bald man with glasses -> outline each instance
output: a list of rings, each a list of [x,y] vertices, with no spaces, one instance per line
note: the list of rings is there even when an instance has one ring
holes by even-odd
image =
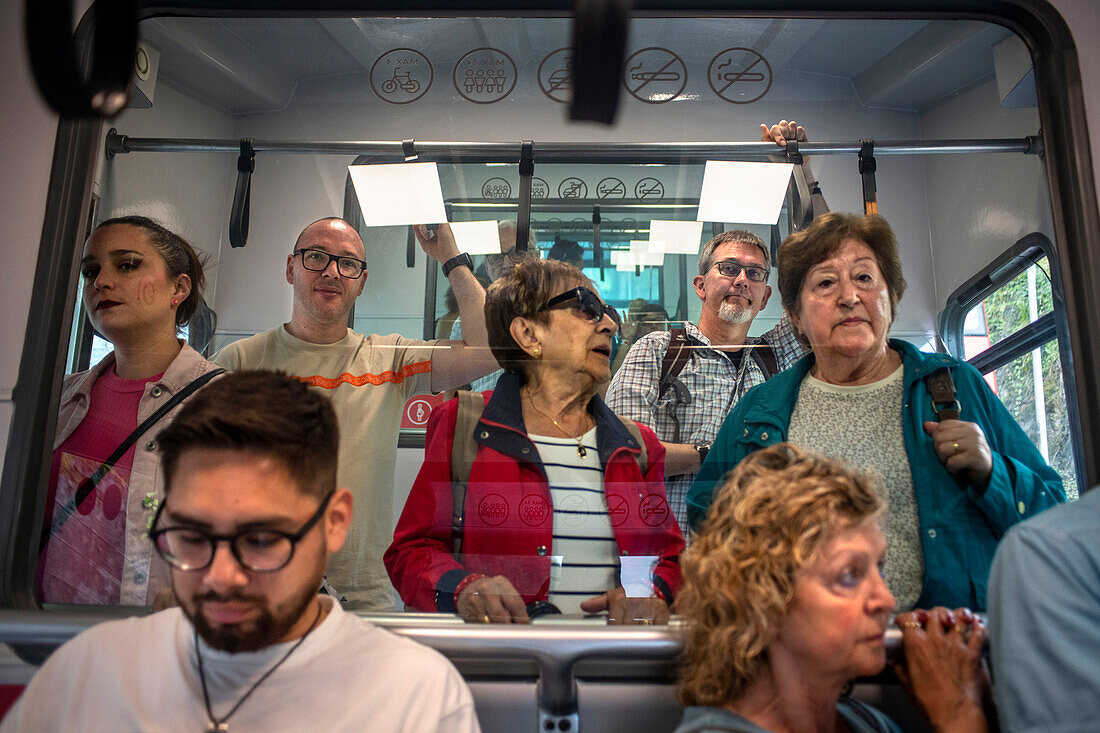
[[[394,510],[394,477],[400,421],[408,398],[420,393],[436,393],[461,386],[498,368],[488,347],[484,319],[484,290],[474,276],[469,254],[460,254],[446,223],[432,233],[425,227],[413,227],[423,250],[441,264],[456,298],[465,329],[459,340],[423,341],[396,335],[358,334],[348,326],[350,314],[369,277],[364,244],[355,228],[339,218],[325,218],[308,225],[300,234],[287,258],[285,276],[293,291],[293,307],[289,323],[230,344],[212,358],[227,369],[270,369],[296,376],[331,398],[341,425],[340,483],[349,487],[360,509],[349,531],[345,549],[333,557],[327,580],[352,609],[394,611],[393,591],[380,558],[392,538]]]

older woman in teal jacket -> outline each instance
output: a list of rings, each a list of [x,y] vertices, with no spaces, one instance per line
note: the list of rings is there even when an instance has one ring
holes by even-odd
[[[727,418],[688,495],[689,522],[696,528],[706,514],[715,484],[745,456],[762,447],[786,440],[871,471],[889,506],[884,529],[888,544],[884,576],[901,609],[935,606],[985,608],[987,577],[997,543],[1007,527],[1066,499],[1061,480],[973,367],[949,356],[923,353],[906,342],[887,339],[905,285],[894,235],[882,217],[833,213],[817,219],[811,226],[784,241],[778,256],[779,283],[783,304],[800,336],[809,343],[813,352],[790,369],[747,393]],[[935,411],[927,379],[944,368],[952,376],[960,411],[955,420]]]

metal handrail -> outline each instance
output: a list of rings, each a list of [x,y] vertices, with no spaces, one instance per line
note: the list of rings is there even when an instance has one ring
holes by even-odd
[[[653,142],[608,144],[604,142],[536,142],[533,154],[537,162],[571,163],[658,162],[704,162],[711,159],[736,158],[766,158],[783,153],[774,144],[765,142]],[[1021,138],[914,140],[876,140],[875,155],[922,154],[999,153],[1041,154],[1043,145],[1037,135]],[[322,154],[366,156],[379,162],[404,162],[403,141],[313,141],[255,140],[252,147],[257,154]],[[138,152],[214,153],[240,153],[240,139],[166,138],[142,138],[123,135],[113,128],[107,134],[105,143],[107,156]],[[415,141],[420,161],[479,163],[516,161],[520,152],[521,142],[467,142]],[[799,142],[799,152],[821,155],[859,154],[861,142]]]

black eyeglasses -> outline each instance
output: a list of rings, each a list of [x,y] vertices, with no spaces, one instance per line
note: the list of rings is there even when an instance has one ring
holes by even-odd
[[[597,322],[601,320],[606,313],[617,326],[621,326],[621,317],[614,307],[605,303],[590,289],[583,287],[576,287],[551,298],[545,305],[545,310],[572,300],[578,301],[578,308],[585,317],[592,321]]]
[[[292,533],[273,529],[247,529],[233,534],[219,535],[188,527],[170,527],[150,530],[148,534],[158,554],[170,565],[180,570],[195,571],[204,569],[212,563],[217,543],[226,541],[238,563],[247,570],[254,572],[273,572],[281,569],[291,562],[296,545],[322,517],[335,491],[329,491],[316,511],[298,531]],[[156,526],[167,502],[162,502],[154,518],[152,528]]]
[[[769,273],[769,269],[751,265],[743,265],[735,260],[727,259],[715,263],[713,266],[717,268],[720,274],[726,277],[734,278],[738,277],[742,270],[745,272],[746,276],[750,281],[758,283],[765,282]]]
[[[352,257],[334,255],[322,250],[312,249],[299,249],[294,251],[292,255],[301,255],[303,266],[308,270],[318,272],[326,270],[332,261],[336,261],[338,273],[342,276],[351,279],[359,279],[366,267],[366,262]]]
[[[499,253],[491,254],[486,256],[486,261],[495,267],[498,267],[504,263],[506,258],[516,265],[529,257],[534,257],[536,253],[530,249],[520,250],[514,247],[503,253]]]

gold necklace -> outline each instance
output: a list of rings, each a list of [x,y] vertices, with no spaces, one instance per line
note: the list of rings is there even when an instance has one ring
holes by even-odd
[[[577,450],[579,457],[583,458],[587,456],[587,451],[583,444],[583,437],[587,430],[583,431],[581,437],[575,437],[571,435],[552,417],[540,409],[535,405],[533,395],[530,389],[526,389],[527,395],[531,407],[538,413],[553,423],[563,435],[572,440],[577,440]],[[587,427],[587,418],[585,423]]]

